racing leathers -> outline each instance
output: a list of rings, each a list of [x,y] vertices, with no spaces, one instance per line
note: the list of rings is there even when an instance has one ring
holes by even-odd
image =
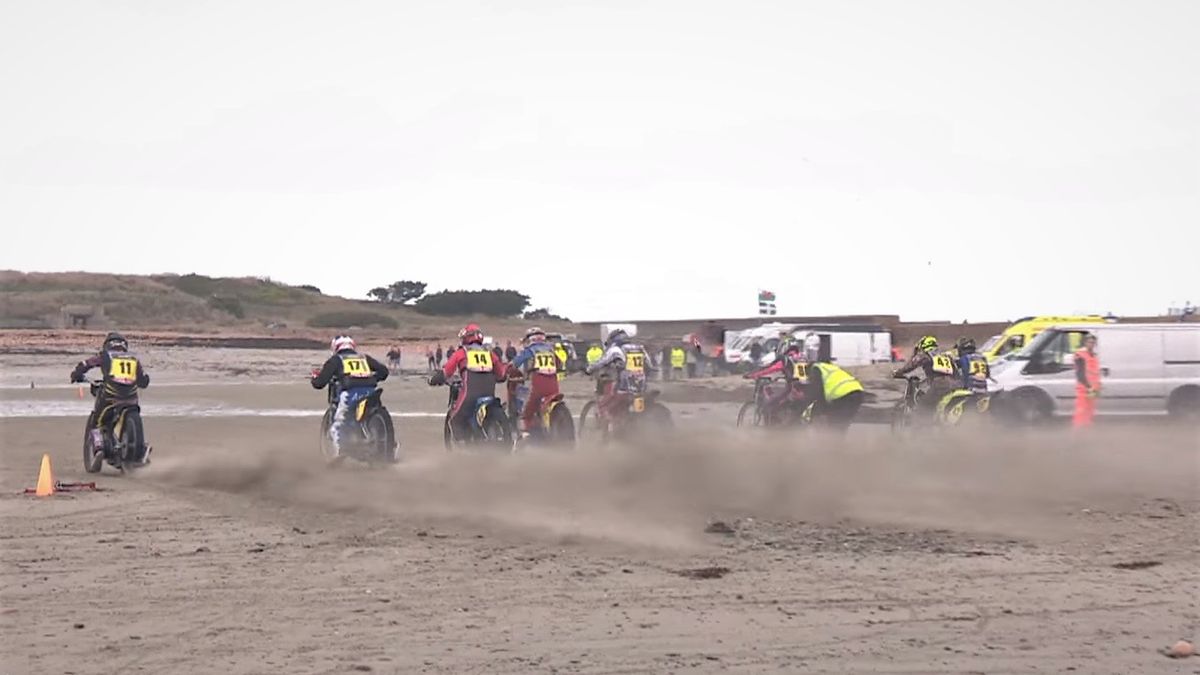
[[[89,419],[89,426],[97,435],[110,416],[110,412],[119,407],[138,405],[138,390],[148,387],[150,383],[150,377],[136,356],[128,351],[115,350],[100,352],[77,364],[70,376],[71,383],[83,383],[86,373],[93,368],[100,368],[103,380],[95,398],[94,408]]]
[[[474,413],[475,404],[480,398],[496,396],[496,383],[504,382],[506,376],[505,365],[487,348],[480,344],[467,344],[456,349],[448,358],[441,371],[435,374],[435,379],[444,382],[457,377],[461,378],[458,396],[451,409],[450,423],[454,437],[460,439],[467,437],[470,414]]]
[[[644,393],[646,388],[646,370],[649,365],[648,355],[641,345],[630,343],[620,345],[611,345],[597,362],[589,366],[587,372],[597,375],[602,383],[602,392],[597,406],[602,418],[611,418],[618,410],[620,405],[626,403],[630,396]]]
[[[523,431],[531,432],[536,425],[535,421],[544,402],[560,393],[558,374],[565,370],[566,365],[556,349],[551,344],[544,342],[534,342],[525,347],[512,362],[511,367],[522,374],[529,383],[529,395],[522,408],[521,415],[521,426]]]
[[[329,433],[335,450],[340,453],[341,432],[346,422],[350,411],[356,403],[370,395],[376,388],[378,382],[386,380],[389,374],[388,368],[369,355],[361,354],[353,350],[347,349],[332,355],[312,378],[311,383],[314,389],[321,389],[334,384],[330,393],[331,403],[336,395],[336,407]]]
[[[956,364],[961,378],[961,387],[977,394],[986,394],[988,390],[988,382],[990,378],[990,367],[985,356],[975,352],[960,353]]]
[[[778,359],[769,366],[763,369],[746,375],[747,379],[769,378],[777,374],[784,376],[786,386],[771,394],[767,402],[767,416],[773,420],[776,414],[789,400],[796,401],[805,400],[805,388],[808,382],[808,367],[798,350],[793,346]]]
[[[894,372],[894,377],[903,377],[920,368],[926,376],[918,392],[917,405],[932,415],[941,399],[950,392],[959,387],[960,380],[958,376],[954,358],[949,353],[936,353],[929,351],[918,350],[902,367]]]

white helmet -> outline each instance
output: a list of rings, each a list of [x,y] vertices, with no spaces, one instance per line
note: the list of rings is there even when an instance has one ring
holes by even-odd
[[[356,350],[356,343],[349,335],[339,335],[332,339],[330,345],[331,351],[335,354],[347,350]]]

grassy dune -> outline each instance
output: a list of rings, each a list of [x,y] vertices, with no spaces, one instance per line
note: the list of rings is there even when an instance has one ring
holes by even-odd
[[[517,318],[466,317],[438,317],[422,315],[410,308],[326,295],[312,287],[293,286],[261,278],[215,278],[198,275],[164,275],[144,276],[89,273],[28,273],[0,270],[0,328],[61,328],[63,307],[88,306],[103,312],[89,327],[172,331],[197,334],[218,333],[327,333],[331,330],[355,328],[362,332],[417,340],[445,338],[454,335],[466,320],[479,320],[490,334],[507,337],[519,334],[527,322]],[[547,329],[574,330],[569,324],[550,324]]]

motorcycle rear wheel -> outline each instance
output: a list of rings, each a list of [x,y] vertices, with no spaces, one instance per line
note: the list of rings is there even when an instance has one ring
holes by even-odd
[[[576,438],[574,421],[564,403],[560,403],[554,409],[551,414],[549,434],[553,443],[568,446],[574,446]]]
[[[136,409],[128,409],[124,414],[124,420],[121,426],[121,437],[118,442],[118,446],[121,450],[121,471],[128,471],[139,466],[144,459],[144,432],[140,412]]]
[[[398,445],[396,441],[393,423],[390,414],[385,407],[381,407],[372,413],[364,425],[367,434],[373,446],[370,455],[372,459],[386,463],[396,463],[398,459]]]

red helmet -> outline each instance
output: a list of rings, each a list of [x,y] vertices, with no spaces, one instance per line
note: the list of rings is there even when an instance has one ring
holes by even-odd
[[[461,344],[465,345],[470,344],[480,344],[483,340],[483,333],[480,327],[476,324],[472,323],[467,325],[460,331],[458,336]]]

